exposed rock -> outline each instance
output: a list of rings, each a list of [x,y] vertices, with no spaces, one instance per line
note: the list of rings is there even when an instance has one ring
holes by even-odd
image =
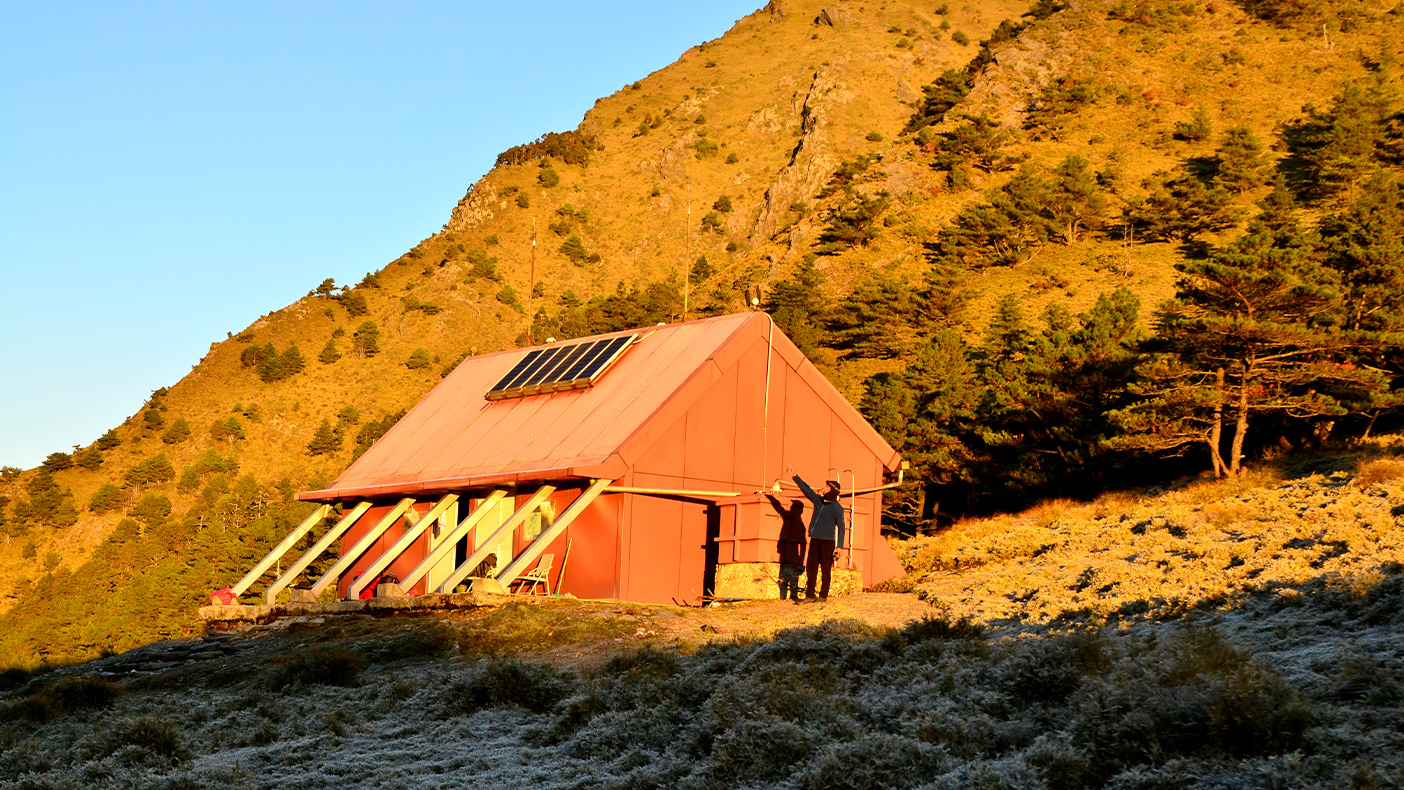
[[[451,230],[465,229],[489,220],[493,215],[492,206],[499,198],[496,187],[484,178],[472,186],[465,196],[459,202],[453,211],[446,227]]]
[[[770,22],[775,23],[784,19],[786,15],[781,4],[778,0],[772,0],[762,9],[768,14]]]
[[[776,177],[767,191],[752,233],[754,239],[768,238],[781,228],[788,219],[789,206],[796,201],[806,201],[826,183],[837,164],[837,159],[827,151],[833,150],[827,139],[827,120],[836,107],[851,100],[853,94],[839,82],[832,66],[821,66],[815,73],[800,110],[802,137],[792,154],[790,162]]]
[[[852,12],[842,5],[834,5],[822,9],[813,24],[834,27],[840,27],[852,24],[856,21],[855,16]]]

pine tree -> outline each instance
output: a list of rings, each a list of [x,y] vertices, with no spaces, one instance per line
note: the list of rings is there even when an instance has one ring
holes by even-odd
[[[341,433],[334,429],[329,419],[323,419],[320,424],[314,436],[307,446],[307,454],[317,456],[328,454],[333,454],[340,450],[343,437]]]
[[[907,319],[913,312],[911,291],[901,277],[879,272],[875,272],[855,285],[853,291],[836,307],[828,324],[831,331],[829,342],[833,347],[844,350],[845,358],[893,358],[905,356],[916,339]]]
[[[1247,126],[1235,126],[1225,130],[1222,142],[1216,152],[1217,181],[1230,191],[1240,194],[1263,185],[1263,175],[1269,163],[1261,143]]]
[[[405,363],[406,367],[411,370],[427,369],[430,365],[431,361],[427,351],[424,348],[420,347],[415,349]]]
[[[360,324],[353,335],[352,347],[357,356],[362,358],[374,356],[379,353],[379,328],[373,321],[367,320]]]
[[[341,358],[341,354],[337,348],[335,338],[328,339],[318,358],[322,364],[332,364],[336,362]]]
[[[813,256],[806,256],[796,271],[787,279],[776,282],[767,296],[764,307],[781,330],[810,358],[817,358],[820,346],[827,342],[826,326],[830,304],[823,290],[825,276],[816,268]]]
[[[189,423],[183,418],[178,418],[171,426],[162,437],[162,441],[167,444],[176,444],[181,443],[189,439],[192,433]]]
[[[306,361],[296,342],[294,340],[285,351],[282,356],[282,367],[283,373],[282,378],[288,378],[302,371],[306,365]]]
[[[1084,227],[1097,227],[1106,207],[1106,200],[1101,194],[1094,174],[1090,171],[1088,161],[1079,155],[1070,155],[1053,172],[1052,183],[1046,194],[1045,203],[1042,213],[1048,220],[1053,230],[1068,244],[1075,243]]]
[[[899,498],[889,513],[914,532],[920,524],[934,518],[939,504],[938,489],[957,481],[969,481],[976,457],[975,414],[982,392],[964,344],[953,330],[944,330],[936,333],[908,365],[896,372],[878,374],[866,380],[860,410],[886,440],[912,464],[913,493],[899,488]]]
[[[109,429],[98,440],[95,445],[98,450],[109,450],[121,445],[121,439],[116,434],[115,430]]]
[[[40,466],[47,471],[52,472],[67,470],[74,466],[74,462],[71,454],[60,452],[55,452],[48,455]]]
[[[1354,331],[1404,331],[1404,180],[1377,172],[1354,203],[1343,210],[1324,219],[1320,228],[1326,265],[1339,277],[1343,292],[1342,310],[1345,327]]]
[[[1187,406],[1211,409],[1211,415],[1196,418],[1208,424],[1207,441],[1216,475],[1237,476],[1241,471],[1246,437],[1255,414],[1274,413],[1297,419],[1340,416],[1348,411],[1344,404],[1353,399],[1365,399],[1386,384],[1377,372],[1351,364],[1349,356],[1360,340],[1331,326],[1331,318],[1340,308],[1340,296],[1331,286],[1331,277],[1297,248],[1282,246],[1267,232],[1244,236],[1205,261],[1186,262],[1178,267],[1184,274],[1177,300],[1162,307],[1159,319],[1161,334],[1180,357],[1182,374],[1194,373],[1200,387],[1209,389],[1209,397],[1195,398]],[[1221,441],[1232,416],[1232,436],[1226,461],[1223,457]]]
[[[964,115],[964,123],[941,135],[942,139],[937,145],[938,152],[935,162],[936,167],[950,169],[968,164],[988,173],[997,172],[1011,168],[1018,159],[1004,152],[1006,148],[1019,138],[1017,130],[1004,128],[999,120],[983,112],[978,115]]]
[[[89,471],[93,471],[99,468],[104,461],[104,457],[98,446],[99,442],[73,455],[73,462],[78,466]]]

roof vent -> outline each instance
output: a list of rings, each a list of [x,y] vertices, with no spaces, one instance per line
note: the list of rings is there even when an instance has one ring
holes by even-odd
[[[637,338],[635,333],[534,350],[527,354],[485,394],[486,399],[492,401],[543,393],[589,388],[595,383]]]

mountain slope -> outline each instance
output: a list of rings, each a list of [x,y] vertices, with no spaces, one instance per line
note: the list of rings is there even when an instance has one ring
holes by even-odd
[[[1018,294],[1030,315],[1057,301],[1077,313],[1117,286],[1128,286],[1148,307],[1171,295],[1185,247],[1167,242],[1130,244],[1116,232],[1116,211],[1152,191],[1142,180],[1181,163],[1212,158],[1219,135],[1184,140],[1176,132],[1202,108],[1217,129],[1242,123],[1266,141],[1308,103],[1327,104],[1343,83],[1363,78],[1396,22],[1378,9],[1352,5],[1328,8],[1332,33],[1268,24],[1229,4],[1077,3],[1066,8],[993,1],[958,8],[910,2],[871,4],[776,1],[667,67],[599,100],[575,132],[512,152],[468,191],[439,231],[349,291],[328,284],[213,346],[190,372],[113,432],[94,469],[53,461],[52,488],[37,470],[7,473],[0,485],[9,505],[0,552],[0,656],[19,661],[84,655],[190,629],[191,608],[207,590],[222,586],[306,510],[288,495],[331,479],[352,459],[358,435],[368,443],[464,355],[599,328],[604,323],[680,319],[686,279],[688,315],[743,309],[752,287],[770,293],[809,261],[826,277],[823,294],[838,299],[877,274],[916,284],[932,275],[931,250],[958,215],[1027,166],[1045,173],[1076,152],[1105,179],[1109,206],[1096,229],[1069,243],[1034,243],[1013,265],[969,267],[952,281],[964,303],[939,317],[967,337],[979,336],[1001,295]],[[1091,99],[1044,118],[1002,148],[1007,168],[943,167],[931,135],[958,129],[962,116],[987,113],[1010,129],[1025,125],[1062,85],[1090,85]],[[869,374],[898,367],[911,356],[815,349],[817,361],[855,403]],[[974,63],[970,91],[929,130],[902,134],[933,80]],[[839,219],[868,200],[882,211],[860,221],[864,242],[828,242]],[[1233,197],[1246,217],[1269,188],[1265,181]],[[89,503],[105,484],[119,487],[111,510],[96,513]],[[324,421],[337,449],[308,450]],[[24,502],[48,503],[38,514],[14,511]],[[141,465],[164,455],[171,471]],[[1233,232],[1227,228],[1200,237],[1212,242]],[[287,353],[295,343],[303,366]]]

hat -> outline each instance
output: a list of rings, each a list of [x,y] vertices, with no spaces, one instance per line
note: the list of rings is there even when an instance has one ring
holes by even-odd
[[[836,491],[841,491],[841,487],[840,483],[836,480],[825,480],[826,486]]]

